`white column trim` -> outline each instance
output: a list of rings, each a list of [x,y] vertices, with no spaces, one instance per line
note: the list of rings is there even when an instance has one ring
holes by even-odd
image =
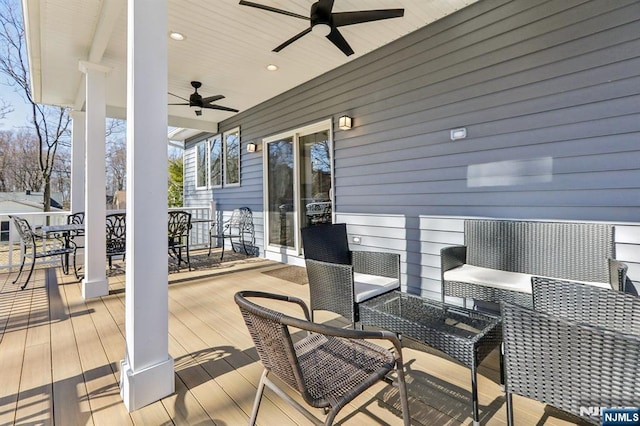
[[[168,352],[168,320],[167,197],[168,162],[166,143],[167,127],[167,0],[128,0],[128,18],[127,39],[128,47],[127,70],[127,254],[125,309],[126,347],[125,359],[121,361],[121,395],[128,410],[133,411],[173,393],[175,387],[173,361]]]
[[[105,175],[105,134],[106,112],[106,75],[111,69],[102,65],[81,61],[78,68],[85,73],[86,89],[86,151],[85,156],[86,188],[92,188],[85,193],[85,243],[84,276],[82,283],[82,294],[85,299],[108,295],[108,283],[105,267],[106,240],[105,231],[106,202]]]

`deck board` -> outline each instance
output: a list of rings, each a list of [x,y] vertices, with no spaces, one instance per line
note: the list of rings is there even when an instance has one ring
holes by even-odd
[[[81,286],[73,276],[62,274],[59,268],[37,269],[27,289],[21,292],[11,281],[14,274],[0,273],[0,424],[107,425],[208,425],[229,426],[247,423],[262,368],[233,296],[239,290],[248,289],[282,293],[308,299],[308,287],[261,273],[283,265],[257,258],[243,259],[238,257],[213,269],[169,274],[169,353],[175,360],[175,394],[128,414],[119,394],[120,361],[125,355],[125,275],[121,272],[122,264],[108,272],[111,295],[87,301],[82,299]],[[470,396],[470,370],[435,352],[404,348],[403,353],[406,366],[412,425],[467,425],[471,423]],[[338,424],[359,425],[397,425],[402,424],[397,390],[381,382],[371,388],[343,410],[338,417]],[[506,425],[505,399],[499,384],[497,352],[491,354],[479,368],[479,395],[482,425]],[[307,419],[267,388],[258,417],[258,425],[307,425]],[[555,413],[551,417],[545,404],[515,396],[515,424],[570,425],[575,423]],[[346,327],[346,320],[328,312],[318,312],[317,321]],[[283,309],[290,314],[299,314],[296,308]],[[297,400],[302,402],[300,396],[290,393]]]

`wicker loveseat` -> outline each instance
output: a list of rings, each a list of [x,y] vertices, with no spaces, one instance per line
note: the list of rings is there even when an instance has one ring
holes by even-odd
[[[497,303],[504,300],[531,307],[531,276],[540,276],[571,280],[618,290],[624,289],[627,266],[623,263],[615,260],[614,225],[595,223],[571,223],[477,219],[467,219],[464,225],[465,245],[447,247],[441,250],[442,295],[460,297]]]

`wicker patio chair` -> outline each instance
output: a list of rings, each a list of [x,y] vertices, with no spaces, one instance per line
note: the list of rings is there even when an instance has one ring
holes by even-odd
[[[112,267],[112,258],[118,256],[122,256],[123,260],[126,254],[126,214],[122,213],[115,213],[106,215],[106,256],[107,256],[110,270]]]
[[[13,221],[16,229],[20,237],[23,247],[21,263],[18,274],[12,284],[17,283],[23,271],[27,255],[31,257],[31,263],[29,272],[27,277],[20,289],[24,290],[32,275],[35,265],[36,259],[50,257],[60,256],[61,262],[63,262],[63,256],[73,253],[74,248],[70,247],[60,246],[49,248],[45,246],[43,235],[35,232],[31,227],[27,220],[17,216],[9,216]]]
[[[74,249],[73,254],[73,262],[74,272],[77,279],[81,279],[80,278],[79,270],[83,268],[78,268],[77,261],[78,249],[84,249],[84,242],[85,230],[76,230],[74,231],[70,231],[68,237],[70,242]],[[67,217],[67,224],[84,224],[84,212],[79,212],[71,214]]]
[[[409,425],[409,413],[400,342],[394,333],[383,331],[364,331],[338,328],[310,322],[309,310],[303,301],[294,297],[251,291],[242,291],[234,295],[264,367],[255,399],[250,421],[251,425],[255,424],[265,385],[316,424],[323,424],[312,413],[277,386],[268,376],[272,373],[302,396],[305,402],[312,407],[324,409],[327,415],[324,424],[331,425],[342,408],[379,380],[384,379],[390,371],[396,371],[404,425]],[[250,299],[257,299],[292,303],[298,305],[304,313],[306,320],[292,317],[260,305]],[[393,345],[393,350],[383,348],[363,339],[385,340]],[[295,333],[300,330],[308,332],[297,340]]]
[[[227,239],[230,241],[232,249],[236,251],[234,244],[235,239],[240,245],[241,243],[245,254],[249,255],[249,251],[248,247],[252,247],[255,242],[255,232],[252,212],[249,207],[241,207],[233,211],[231,217],[226,221],[221,224],[213,223],[210,229],[209,234],[210,242],[208,256],[210,256],[212,247],[214,246],[213,241],[222,240],[220,261],[223,257],[225,247],[224,240]]]
[[[184,262],[183,255],[183,250],[186,252],[186,262],[190,272],[191,270],[189,248],[189,237],[191,229],[191,213],[183,211],[170,211],[168,217],[168,246],[169,254],[176,258],[178,263],[178,269],[180,268],[180,264]]]
[[[600,424],[599,407],[640,407],[640,298],[609,289],[567,281],[532,277],[534,310],[503,301],[502,307],[508,424],[513,425],[513,393],[540,401],[580,417],[589,422]]]
[[[350,251],[349,246],[346,224],[320,224],[301,229],[306,269],[309,283],[311,315],[317,310],[325,310],[337,313],[350,320],[355,327],[359,320],[358,304],[387,292],[400,289],[400,256],[394,253],[359,251]]]

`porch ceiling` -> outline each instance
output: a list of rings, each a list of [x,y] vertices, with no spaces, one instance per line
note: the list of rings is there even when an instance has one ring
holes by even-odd
[[[239,5],[237,0],[168,0],[168,30],[180,32],[186,36],[185,41],[168,40],[168,91],[186,98],[192,93],[191,80],[202,81],[203,87],[198,91],[204,96],[222,94],[226,98],[216,103],[243,111],[333,69],[477,1],[472,0],[336,0],[333,12],[369,9],[405,8],[405,17],[340,28],[342,33],[355,51],[354,55],[347,57],[325,39],[309,34],[278,53],[271,52],[273,48],[304,29],[308,24],[303,20]],[[107,115],[116,118],[126,118],[126,0],[23,0],[27,41],[33,93],[37,102],[84,109],[84,75],[78,70],[79,60],[99,63],[112,68],[107,79]],[[218,122],[231,117],[233,113],[206,109],[199,118],[195,114],[195,109],[184,106],[169,106],[169,126],[215,131]],[[262,4],[307,16],[313,0],[255,0]],[[280,69],[274,73],[265,69],[268,64],[276,64]],[[182,102],[168,94],[167,102]]]

